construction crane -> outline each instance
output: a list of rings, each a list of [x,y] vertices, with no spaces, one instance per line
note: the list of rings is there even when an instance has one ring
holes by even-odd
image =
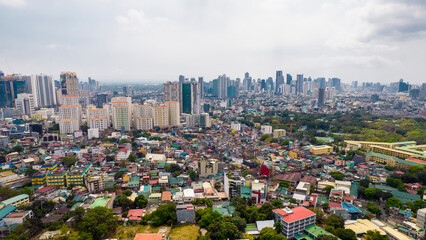
[[[282,124],[285,125],[289,125],[290,127],[290,136],[292,136],[292,126],[295,126],[295,123],[291,123],[287,124]]]

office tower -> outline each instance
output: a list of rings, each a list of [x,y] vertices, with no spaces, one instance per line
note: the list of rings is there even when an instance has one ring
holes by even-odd
[[[337,91],[341,91],[341,79],[337,78],[332,78],[331,81],[332,85],[330,86],[335,87],[333,88]]]
[[[185,77],[183,75],[179,75],[179,83],[181,84],[185,82]]]
[[[322,77],[320,78],[315,79],[315,82],[319,84],[319,88],[324,88],[325,90],[326,86],[326,79]]]
[[[243,80],[243,90],[247,91],[251,91],[252,79],[247,71],[245,74],[245,76]]]
[[[200,98],[203,99],[204,97],[204,84],[203,77],[198,77],[198,82],[200,93]]]
[[[282,88],[281,87],[284,83],[284,78],[282,74],[282,71],[280,70],[278,71],[276,71],[276,85],[275,90],[276,88],[276,94],[282,94],[282,93],[278,91]]]
[[[158,106],[154,106],[152,109],[153,121],[153,125],[156,126],[160,127],[160,128],[169,126],[169,119],[168,112],[169,114],[168,107],[165,105],[162,105]]]
[[[134,125],[137,130],[148,130],[153,129],[153,125],[152,108],[150,105],[135,105],[133,106],[134,114]]]
[[[303,74],[299,74],[297,75],[296,84],[296,94],[302,94],[303,92],[303,84],[304,80],[303,78]]]
[[[131,126],[132,108],[131,101],[131,97],[115,97],[111,99],[111,101],[112,121],[114,129],[122,131],[130,131]]]
[[[128,86],[124,86],[123,89],[123,94],[126,96],[132,96],[133,94],[133,90],[131,85],[126,85]]]
[[[224,73],[223,75],[219,76],[217,80],[218,80],[217,84],[217,88],[216,93],[217,91],[217,96],[219,99],[223,99],[227,97],[227,91],[229,79]]]
[[[211,127],[211,123],[210,118],[208,113],[201,113],[200,116],[200,128],[209,128]]]
[[[174,101],[168,101],[164,103],[168,108],[169,114],[168,112],[169,120],[169,125],[172,126],[180,126],[180,107],[178,102]]]
[[[266,80],[266,87],[267,85],[266,89],[269,90],[274,90],[274,86],[273,79],[274,78],[270,77]]]
[[[94,79],[93,79],[90,77],[88,77],[88,81],[89,89],[90,92],[94,92],[99,91],[99,82]]]
[[[91,128],[95,128],[100,130],[98,131],[103,131],[109,127],[109,114],[108,109],[100,108],[89,108],[87,113],[87,117],[88,127]]]
[[[35,96],[36,106],[39,107],[48,107],[56,105],[57,103],[55,88],[53,77],[54,76],[49,76],[42,74],[38,75],[32,76],[31,77],[32,94]]]
[[[291,85],[292,80],[293,80],[291,75],[289,74],[287,74],[286,77],[286,83],[287,85]]]
[[[181,111],[182,113],[193,114],[199,114],[200,110],[200,105],[201,103],[199,86],[197,82],[186,82],[181,85],[182,92],[181,95]]]
[[[20,75],[18,74],[14,74],[12,75],[2,76],[0,80],[0,107],[14,107],[14,102],[17,97],[18,94],[23,93],[31,93],[29,87],[30,87],[29,78],[30,77]]]
[[[96,95],[96,104],[97,108],[103,108],[103,105],[107,103],[107,94],[100,94]]]
[[[404,82],[403,79],[400,79],[399,83],[398,81],[398,92],[407,92],[409,89],[410,84],[409,86],[409,84]]]
[[[357,89],[358,87],[358,81],[352,81],[352,88]]]
[[[35,101],[33,95],[34,94],[22,93],[20,94],[18,94],[18,96],[15,100],[15,105],[17,110],[22,114],[23,114],[27,115],[31,117],[35,112]]]
[[[163,95],[164,101],[174,101],[181,102],[181,84],[178,82],[168,82],[163,84]]]
[[[79,96],[78,93],[78,80],[75,72],[62,72],[60,76],[61,85],[62,91],[62,95],[65,96]]]
[[[62,99],[62,104],[59,108],[59,123],[60,133],[63,134],[71,134],[78,130],[80,130],[81,122],[81,107],[79,104],[79,100],[77,96],[63,96]]]
[[[318,106],[320,107],[324,106],[324,101],[325,89],[323,88],[319,88],[318,91]]]
[[[420,88],[419,97],[421,99],[426,99],[426,83],[423,83]]]

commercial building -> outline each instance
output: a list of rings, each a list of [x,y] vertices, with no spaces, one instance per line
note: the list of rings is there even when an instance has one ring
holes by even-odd
[[[18,94],[23,93],[29,93],[30,91],[29,87],[30,77],[28,76],[24,76],[17,74],[12,74],[14,75],[2,76],[0,78],[0,108],[9,107],[14,107],[14,104],[15,100],[18,96]]]
[[[301,206],[291,209],[286,208],[282,209],[277,209],[273,210],[275,217],[275,222],[279,222],[282,227],[282,233],[285,237],[290,238],[297,234],[302,234],[308,226],[315,224],[316,217],[315,213]]]
[[[275,129],[273,132],[273,137],[278,139],[284,136],[286,136],[286,130],[284,129]]]
[[[334,151],[332,146],[325,145],[321,145],[319,146],[311,146],[309,149],[312,155],[321,155],[325,154],[327,155]]]
[[[132,112],[131,97],[115,97],[111,99],[111,101],[112,121],[114,129],[122,131],[130,131],[131,126]]]
[[[218,172],[218,161],[215,159],[208,159],[210,160],[205,159],[201,159],[199,165],[200,163],[199,172],[199,176],[202,177],[215,176]]]
[[[15,106],[18,111],[22,114],[29,116],[32,116],[35,112],[35,102],[33,94],[23,93],[19,94],[18,93],[18,97],[15,100]]]
[[[200,116],[200,128],[210,128],[211,126],[211,122],[210,117],[208,113],[201,113]]]
[[[237,195],[241,195],[241,190],[245,183],[245,179],[236,172],[227,172],[229,173],[224,173],[224,190],[228,197],[228,199],[230,199],[234,196]]]
[[[87,188],[90,193],[102,192],[104,190],[105,186],[104,177],[103,175],[98,176],[94,176],[92,175],[90,176],[86,176],[85,180],[85,184]]]

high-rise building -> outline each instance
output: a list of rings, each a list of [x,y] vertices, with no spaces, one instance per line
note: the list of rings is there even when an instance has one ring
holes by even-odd
[[[179,75],[179,83],[181,84],[185,82],[185,76],[181,75]]]
[[[31,93],[30,77],[28,76],[24,76],[17,74],[12,74],[14,75],[1,76],[0,83],[0,107],[14,107],[14,102],[17,97],[18,94],[23,93]]]
[[[277,71],[276,72],[276,87],[275,87],[277,95],[278,94],[282,94],[279,91],[280,88],[281,90],[281,86],[284,84],[284,78],[281,70]]]
[[[17,110],[22,114],[29,115],[27,116],[32,116],[35,112],[35,101],[33,95],[34,94],[22,93],[20,94],[18,94],[18,96],[15,100],[15,105]]]
[[[108,109],[100,108],[89,108],[87,112],[87,117],[88,127],[91,128],[96,128],[100,131],[107,129],[109,126],[109,114]]]
[[[227,97],[227,93],[228,83],[230,79],[224,74],[220,76],[219,76],[217,80],[218,80],[217,85],[217,91],[216,89],[217,94],[217,98],[222,99],[226,98]]]
[[[163,95],[164,101],[176,101],[180,103],[181,101],[181,84],[178,82],[168,82],[163,84]]]
[[[204,97],[204,84],[203,77],[198,77],[198,82],[200,94],[200,98],[203,99]]]
[[[335,91],[334,87],[327,87],[325,91],[325,98],[328,100],[332,100],[334,97],[335,96],[334,91]]]
[[[132,96],[133,94],[133,90],[131,85],[126,85],[128,86],[124,86],[123,89],[123,94],[126,96]]]
[[[153,125],[152,108],[150,105],[133,105],[134,117],[134,125],[137,130],[148,130],[153,129]]]
[[[112,121],[114,129],[122,131],[130,131],[131,125],[132,112],[131,97],[115,97],[111,99],[111,101]]]
[[[211,124],[210,117],[208,113],[201,113],[200,116],[200,128],[210,128],[211,126]]]
[[[62,72],[60,76],[61,85],[62,91],[62,95],[65,96],[79,96],[78,91],[78,81],[77,76],[75,72]]]
[[[107,103],[107,94],[100,94],[96,95],[96,104],[97,108],[103,108],[103,105]]]
[[[320,107],[324,106],[324,101],[325,89],[323,88],[318,88],[318,104],[316,104]]]
[[[43,75],[45,74],[41,74],[39,75],[31,76],[31,83],[32,93],[35,97],[36,105],[38,107],[48,107],[53,106],[57,104],[57,102],[54,83],[53,76]]]
[[[303,94],[303,82],[304,84],[303,74],[299,74],[297,75],[296,84],[296,93],[299,94]]]
[[[153,122],[154,126],[162,127],[166,127],[169,126],[169,111],[167,106],[165,105],[161,105],[159,106],[155,106],[152,108]]]
[[[196,82],[186,82],[181,85],[182,92],[181,95],[181,102],[182,106],[181,107],[181,111],[182,113],[193,114],[199,114],[201,101],[200,96],[199,84]]]
[[[81,107],[79,104],[79,100],[77,96],[63,96],[62,99],[62,105],[58,108],[59,110],[59,123],[60,133],[63,134],[71,134],[78,130],[80,130],[81,122]]]
[[[341,79],[337,78],[332,78],[331,80],[332,84],[332,88],[333,86],[336,91],[341,91]]]
[[[286,83],[287,85],[291,85],[292,80],[292,76],[289,74],[287,74],[286,77]]]
[[[180,107],[178,102],[174,101],[168,101],[164,104],[168,107],[169,115],[168,113],[169,119],[169,125],[172,126],[180,126]]]
[[[184,114],[185,122],[185,126],[188,127],[195,127],[196,125],[195,115],[189,114]]]
[[[245,179],[237,173],[232,173],[231,171],[231,174],[227,173],[224,173],[224,191],[227,193],[228,199],[232,199],[233,196],[237,195],[241,195],[241,190],[245,183]]]

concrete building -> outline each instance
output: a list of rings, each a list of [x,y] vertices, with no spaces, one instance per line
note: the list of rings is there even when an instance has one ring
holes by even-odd
[[[194,223],[195,221],[195,209],[193,205],[177,205],[176,208],[177,222],[182,223]]]
[[[62,72],[60,76],[60,80],[62,91],[62,96],[79,96],[78,91],[78,81],[77,76],[75,72]]]
[[[15,100],[15,106],[18,111],[22,114],[26,115],[31,116],[35,113],[35,109],[36,105],[33,94],[23,93],[16,95],[18,96]]]
[[[304,232],[306,227],[310,226],[315,224],[316,217],[315,213],[301,206],[291,209],[286,208],[282,209],[277,209],[273,210],[275,217],[275,222],[281,223],[282,227],[282,233],[285,237],[290,238],[296,234],[300,234]]]
[[[261,129],[262,134],[272,134],[272,126],[267,125],[263,125],[262,124]]]
[[[234,196],[237,195],[241,195],[241,190],[245,183],[245,179],[237,174],[239,173],[235,173],[227,172],[229,173],[224,173],[224,190],[226,194],[227,192],[228,199],[230,199]]]
[[[211,126],[211,122],[210,117],[208,113],[201,113],[200,116],[200,128],[210,128]]]
[[[206,160],[208,159],[202,159],[201,161],[200,159],[199,176],[202,177],[215,176],[218,172],[218,162],[216,159],[212,159]]]
[[[85,180],[85,184],[87,188],[90,193],[96,193],[101,192],[104,190],[105,186],[104,180],[104,176],[100,175],[101,176],[86,176]]]
[[[111,99],[111,101],[112,121],[114,129],[122,131],[122,130],[126,131],[130,131],[131,126],[132,112],[131,97],[115,97]]]
[[[284,136],[286,136],[286,130],[284,129],[275,129],[273,132],[273,137],[279,139]]]
[[[166,101],[165,104],[168,108],[169,114],[168,112],[169,120],[169,125],[172,126],[180,126],[180,109],[179,102],[175,101]]]
[[[419,209],[417,212],[417,217],[416,226],[423,229],[426,229],[426,208],[422,208],[424,209]]]
[[[103,131],[109,127],[109,114],[108,109],[100,108],[89,108],[87,112],[88,112],[87,121],[89,129],[90,128],[96,128],[100,130],[98,131]]]
[[[319,146],[311,146],[309,149],[312,155],[321,155],[325,154],[328,155],[333,152],[333,147],[331,146],[325,145],[321,145]]]
[[[185,126],[188,127],[195,127],[196,125],[195,115],[189,114],[184,114],[185,120]]]
[[[79,105],[79,101],[77,96],[63,96],[62,99],[62,106],[59,107],[59,121],[60,133],[63,134],[67,134],[74,133],[74,131],[80,130],[81,122],[81,106]]]
[[[24,205],[29,203],[29,195],[25,194],[21,194],[14,197],[8,199],[1,202],[0,203],[0,208],[2,208],[10,205],[18,207],[21,205]]]
[[[163,105],[159,106],[154,106],[152,109],[153,121],[153,125],[156,126],[160,127],[165,127],[169,126],[169,111],[167,106],[166,105]]]
[[[153,128],[153,126],[152,107],[149,105],[139,105],[135,104],[134,106],[133,104],[133,109],[134,127],[138,130],[148,130]]]

